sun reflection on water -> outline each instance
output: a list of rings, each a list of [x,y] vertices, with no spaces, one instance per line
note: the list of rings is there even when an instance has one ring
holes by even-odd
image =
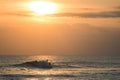
[[[28,59],[31,60],[39,60],[37,61],[42,60],[47,60],[51,62],[53,62],[58,58],[55,56],[29,56]]]
[[[26,80],[41,80],[37,78],[25,78],[27,79],[23,79]]]

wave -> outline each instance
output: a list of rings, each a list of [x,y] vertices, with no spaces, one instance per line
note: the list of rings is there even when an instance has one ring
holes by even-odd
[[[30,75],[18,74],[3,74],[1,75],[0,76],[1,77],[24,77],[25,78],[30,77],[28,78],[32,77],[36,78],[45,77],[77,77],[77,76],[70,74],[72,75],[68,74],[64,74],[54,75]]]
[[[4,66],[0,66],[1,67],[25,67],[28,68],[26,67],[37,68],[41,68],[48,69],[52,68],[52,64],[49,62],[47,61],[49,60],[44,60],[46,61],[34,61],[26,62],[18,64],[10,65]]]
[[[105,62],[92,62],[84,61],[70,62],[56,62],[52,63],[47,60],[43,60],[45,61],[31,61],[25,62],[18,64],[4,66],[0,66],[0,68],[3,67],[18,67],[33,68],[42,68],[46,69],[57,68],[106,68],[104,67],[111,68],[119,68],[120,67],[119,63]]]
[[[13,65],[15,66],[28,67],[41,68],[46,68],[47,69],[52,68],[52,64],[49,62],[47,61],[49,60],[44,60],[46,61],[32,61],[19,64]]]
[[[120,67],[120,63],[104,62],[93,62],[83,61],[80,61],[76,62],[61,62],[55,63],[54,67],[55,65],[55,67],[64,68],[106,68],[104,67],[111,68],[119,68]]]

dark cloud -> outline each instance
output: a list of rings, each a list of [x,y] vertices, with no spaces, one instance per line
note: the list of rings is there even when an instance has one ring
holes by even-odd
[[[114,17],[115,18],[120,17],[120,11],[110,11],[108,12],[104,12],[92,13],[81,14],[81,16],[85,17],[96,18],[109,18]]]
[[[107,12],[95,12],[81,13],[67,13],[55,14],[51,16],[64,17],[78,17],[91,18],[119,18],[120,16],[120,11],[109,11]]]

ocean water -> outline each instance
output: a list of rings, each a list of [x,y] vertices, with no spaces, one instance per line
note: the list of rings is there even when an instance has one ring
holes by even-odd
[[[118,56],[83,56],[0,56],[0,80],[120,80],[120,57]],[[37,60],[48,60],[52,63],[53,67],[52,69],[44,69],[32,67],[26,66],[27,67],[18,66],[14,66],[14,65],[23,63],[25,62],[34,61]]]

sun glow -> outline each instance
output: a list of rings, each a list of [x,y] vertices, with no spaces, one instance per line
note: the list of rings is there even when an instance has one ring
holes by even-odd
[[[39,15],[43,15],[52,14],[56,12],[57,6],[55,3],[49,2],[43,2],[37,1],[39,2],[30,2],[28,5],[29,9],[35,13]]]

